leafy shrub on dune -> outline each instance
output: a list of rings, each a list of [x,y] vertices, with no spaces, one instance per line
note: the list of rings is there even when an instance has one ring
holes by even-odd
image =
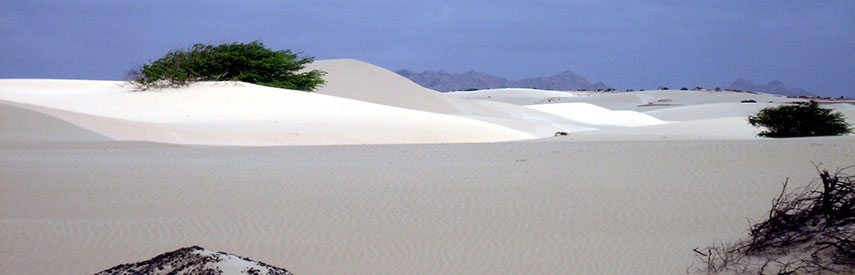
[[[274,51],[267,48],[258,40],[247,44],[240,43],[222,44],[217,46],[201,44],[195,44],[191,48],[171,51],[159,59],[152,62],[130,72],[129,76],[132,82],[144,90],[151,88],[184,86],[195,81],[241,81],[273,87],[307,91],[312,91],[324,83],[322,76],[326,73],[318,70],[300,72],[306,65],[314,60],[310,57],[300,57],[289,50],[279,51]]]
[[[845,120],[843,114],[824,108],[819,107],[817,103],[812,101],[807,103],[801,102],[791,105],[784,105],[776,107],[763,108],[759,113],[753,116],[749,116],[749,123],[756,127],[764,127],[768,130],[760,132],[759,136],[772,137],[793,137],[816,136],[844,135],[854,131]]]

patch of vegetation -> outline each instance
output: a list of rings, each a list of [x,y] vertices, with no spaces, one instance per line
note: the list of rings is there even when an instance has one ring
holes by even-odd
[[[159,59],[132,70],[129,74],[130,81],[143,90],[154,88],[187,86],[190,82],[200,81],[240,81],[273,87],[307,91],[312,91],[326,82],[321,78],[326,73],[318,70],[299,72],[314,59],[310,57],[300,57],[289,50],[279,51],[270,50],[258,41],[245,44],[241,43],[222,44],[217,46],[202,44],[196,44],[188,49],[182,49],[169,52]]]
[[[854,130],[846,123],[844,115],[838,112],[833,112],[829,109],[819,107],[818,103],[812,101],[810,102],[800,102],[790,105],[784,105],[776,107],[763,108],[759,113],[753,116],[749,116],[749,123],[756,127],[765,127],[767,130],[758,134],[759,136],[770,137],[794,137],[844,135],[852,132]]]
[[[714,245],[701,250],[695,249],[696,259],[705,265],[700,271],[712,274],[724,273],[749,274],[855,274],[855,176],[843,173],[847,168],[839,169],[833,173],[816,167],[821,179],[787,194],[787,181],[784,182],[781,193],[773,202],[768,219],[752,226],[749,239],[728,245]]]

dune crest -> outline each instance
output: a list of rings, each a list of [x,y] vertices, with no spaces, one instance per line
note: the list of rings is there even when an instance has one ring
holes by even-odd
[[[609,126],[635,127],[665,124],[666,122],[640,112],[623,110],[614,111],[588,103],[557,103],[553,104],[525,105],[525,107],[580,121],[585,123]]]
[[[320,94],[273,88],[238,82],[200,82],[184,88],[137,92],[123,82],[60,80],[0,80],[0,99],[61,119],[108,137],[120,140],[137,140],[181,144],[228,145],[302,145],[488,142],[530,139],[531,135],[490,123],[467,118],[394,107]],[[48,89],[45,82],[58,87]]]
[[[328,73],[324,78],[327,82],[317,93],[403,108],[465,117],[520,131],[535,137],[548,137],[559,131],[573,132],[591,130],[587,125],[581,124],[544,112],[512,104],[506,104],[501,101],[487,100],[470,100],[447,93],[442,93],[423,87],[396,73],[375,65],[352,59],[317,60],[307,66],[306,70],[321,70]]]
[[[743,118],[764,108],[795,100],[769,94],[703,91],[650,91],[619,93],[562,92],[527,89],[503,89],[469,92],[441,93],[423,87],[389,70],[354,59],[317,60],[305,69],[326,71],[326,84],[315,93],[274,88],[239,82],[197,82],[186,87],[137,92],[127,82],[111,81],[25,79],[0,79],[0,103],[42,113],[111,139],[194,145],[226,145],[249,146],[389,144],[502,142],[550,137],[565,133],[580,133],[579,138],[598,139],[702,138],[753,139],[757,132]],[[855,107],[845,104],[833,108],[855,118]],[[757,104],[740,104],[744,100]]]

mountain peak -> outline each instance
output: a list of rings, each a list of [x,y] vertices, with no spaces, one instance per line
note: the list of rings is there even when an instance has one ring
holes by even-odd
[[[564,71],[560,73],[556,74],[556,76],[560,76],[569,75],[577,76],[579,75],[574,72],[570,70],[565,70],[567,71]]]
[[[784,83],[778,80],[773,80],[768,83],[767,86],[774,87],[785,87]]]
[[[727,88],[733,90],[740,90],[751,91],[790,96],[815,96],[815,94],[799,88],[788,87],[782,82],[778,80],[774,80],[765,85],[755,84],[751,81],[743,78],[739,78],[730,84],[731,85]]]
[[[749,80],[742,78],[738,78],[738,79],[732,82],[731,86],[738,86],[751,85],[751,86],[755,85],[754,83]]]

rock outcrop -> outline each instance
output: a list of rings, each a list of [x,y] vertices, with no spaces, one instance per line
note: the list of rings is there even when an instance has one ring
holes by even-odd
[[[143,274],[172,274],[179,275],[186,274],[223,275],[238,274],[261,275],[293,275],[287,270],[231,254],[206,250],[197,246],[180,249],[162,254],[145,261],[134,263],[124,264],[96,273],[96,275],[120,275]]]

